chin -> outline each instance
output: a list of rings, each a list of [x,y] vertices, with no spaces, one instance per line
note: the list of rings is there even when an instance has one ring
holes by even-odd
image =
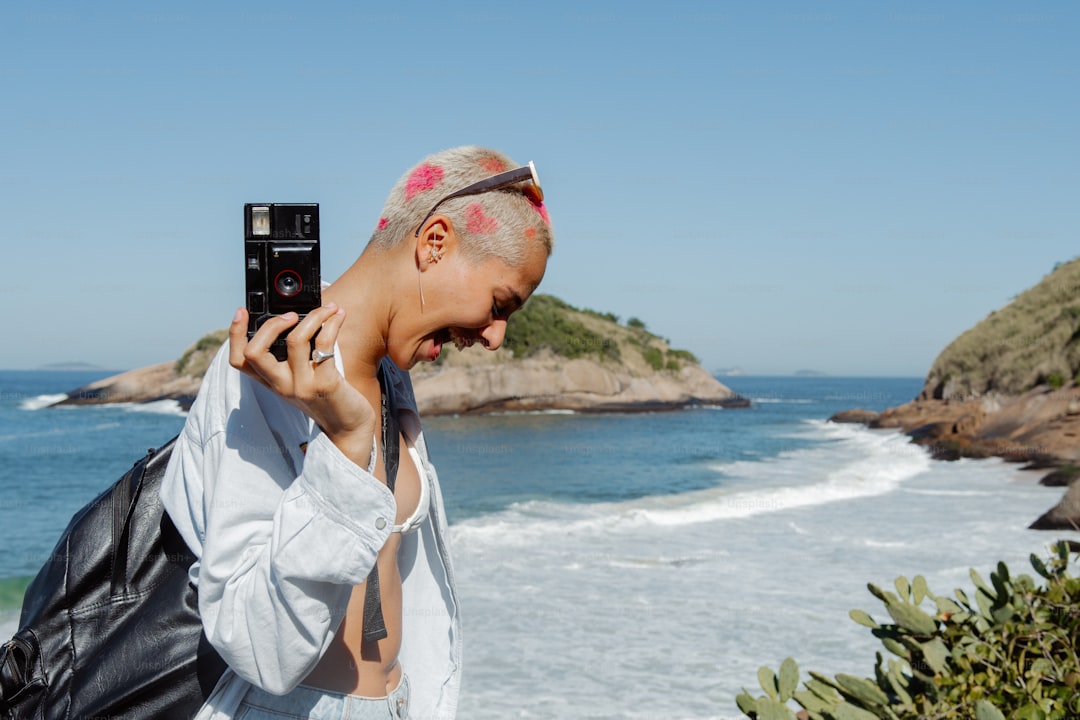
[[[387,353],[386,357],[392,361],[398,368],[405,371],[409,370],[417,364],[418,358],[414,356],[410,357],[402,357],[397,353],[392,350]]]

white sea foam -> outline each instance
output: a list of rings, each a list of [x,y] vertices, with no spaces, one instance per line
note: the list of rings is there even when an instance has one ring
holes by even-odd
[[[64,393],[58,394],[50,394],[40,395],[30,398],[24,399],[20,404],[20,408],[24,410],[36,410],[44,408],[65,400],[68,396]]]
[[[533,501],[525,503],[515,503],[505,510],[498,513],[464,521],[450,527],[454,542],[476,546],[499,544],[519,546],[530,545],[546,537],[570,535],[586,539],[590,536],[611,532],[633,520],[631,516],[615,502],[590,505],[567,503]]]
[[[788,451],[774,461],[733,463],[716,467],[722,472],[754,481],[739,483],[740,488],[750,485],[751,489],[730,490],[728,486],[688,495],[675,507],[649,508],[636,511],[639,517],[659,525],[674,526],[767,514],[887,494],[895,490],[903,482],[925,471],[932,463],[925,451],[908,443],[905,437],[892,433],[874,433],[823,426],[817,430],[827,437],[838,437],[846,440],[846,446]],[[759,487],[775,477],[785,477],[782,486]],[[804,479],[799,485],[789,483],[793,475]]]
[[[860,541],[864,546],[871,548],[904,548],[908,546],[908,543],[901,541],[880,541],[867,538]]]
[[[926,489],[904,488],[903,492],[911,494],[947,497],[972,497],[985,496],[993,493],[991,490],[958,490],[936,489]]]
[[[814,427],[821,438],[846,440],[842,447],[831,446],[788,451],[772,461],[740,461],[709,465],[717,473],[731,479],[719,487],[667,496],[655,496],[618,503],[579,504],[535,501],[515,504],[504,511],[456,524],[453,529],[456,542],[528,544],[539,538],[557,535],[589,536],[619,531],[632,531],[641,525],[680,526],[757,516],[882,495],[895,491],[903,482],[925,471],[932,462],[924,450],[907,442],[906,437],[894,432],[875,432],[824,423]]]
[[[169,399],[155,401],[142,403],[121,403],[113,406],[133,412],[140,413],[149,413],[182,416],[186,416],[187,412],[182,407],[178,401]]]
[[[81,410],[107,408],[120,409],[132,412],[140,412],[183,416],[187,414],[178,401],[169,399],[140,403],[118,403],[75,405],[65,405],[58,408],[65,410]],[[37,396],[23,400],[20,404],[20,409],[33,411],[49,407],[67,398],[68,394],[51,394]]]
[[[805,433],[835,443],[788,451],[763,461],[738,461],[708,465],[720,478],[718,487],[672,495],[652,496],[623,502],[586,504],[539,501],[515,503],[503,511],[457,523],[451,529],[455,543],[472,547],[505,546],[522,547],[560,537],[588,541],[592,538],[636,534],[645,526],[680,528],[796,512],[801,514],[821,506],[851,504],[896,493],[931,498],[977,499],[1001,493],[990,487],[905,487],[906,483],[942,465],[931,460],[924,449],[910,443],[907,437],[891,431],[870,431],[857,426],[810,422]],[[980,474],[1000,469],[993,460],[952,463],[947,466],[957,470],[968,468]],[[897,543],[867,539],[864,544],[874,547],[895,547]],[[786,525],[795,533],[810,532],[790,521]]]
[[[766,397],[756,398],[752,397],[750,398],[753,403],[764,404],[812,404],[818,401],[806,398],[786,398]]]
[[[508,415],[512,416],[517,415],[576,415],[577,411],[569,409],[552,408],[554,409],[526,410],[519,410],[503,411],[495,413],[491,413],[491,415]]]
[[[847,618],[852,606],[880,615],[882,608],[866,591],[866,583],[890,584],[897,575],[923,574],[936,594],[971,585],[967,568],[977,567],[985,577],[999,558],[1025,572],[1027,555],[1053,539],[1023,528],[1060,496],[1034,484],[1011,482],[1016,468],[994,460],[965,463],[937,463],[897,433],[821,424],[807,426],[806,433],[822,442],[757,462],[715,463],[718,487],[689,493],[588,505],[535,500],[451,527],[471,660],[462,695],[462,714],[471,718],[526,717],[739,717],[734,699],[742,686],[754,687],[757,668],[793,654],[805,668],[870,675],[878,641]]]

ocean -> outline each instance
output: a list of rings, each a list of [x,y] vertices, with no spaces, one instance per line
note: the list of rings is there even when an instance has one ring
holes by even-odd
[[[922,386],[919,378],[743,377],[720,379],[754,402],[749,409],[702,409],[646,414],[530,414],[428,419],[424,428],[443,483],[462,605],[466,654],[459,714],[465,718],[741,718],[733,698],[745,687],[757,695],[756,669],[793,656],[804,670],[872,675],[877,640],[847,617],[851,608],[886,614],[866,588],[868,582],[890,586],[897,575],[924,575],[935,594],[971,589],[970,567],[987,576],[1000,559],[1015,572],[1030,572],[1029,554],[1045,555],[1049,542],[1078,534],[1028,531],[1027,525],[1059,500],[1063,491],[1038,485],[1038,474],[995,459],[938,462],[898,433],[825,422],[836,411],[857,407],[879,410],[908,401]],[[175,405],[45,408],[49,399],[104,375],[100,373],[0,371],[0,638],[15,631],[22,588],[42,564],[73,513],[124,472],[143,452],[178,433],[185,417]]]

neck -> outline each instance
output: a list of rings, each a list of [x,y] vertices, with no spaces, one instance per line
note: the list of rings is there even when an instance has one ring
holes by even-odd
[[[349,269],[323,291],[323,303],[333,301],[346,310],[346,316],[338,337],[338,344],[342,352],[346,377],[352,384],[376,377],[379,364],[387,354],[387,336],[392,313],[395,282],[396,249],[379,251],[368,247]]]

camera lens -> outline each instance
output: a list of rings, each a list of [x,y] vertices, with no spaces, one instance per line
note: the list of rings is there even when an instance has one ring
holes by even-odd
[[[284,297],[292,297],[298,294],[302,289],[302,283],[300,277],[295,271],[289,270],[285,270],[278,274],[275,280],[274,286],[277,293]]]

